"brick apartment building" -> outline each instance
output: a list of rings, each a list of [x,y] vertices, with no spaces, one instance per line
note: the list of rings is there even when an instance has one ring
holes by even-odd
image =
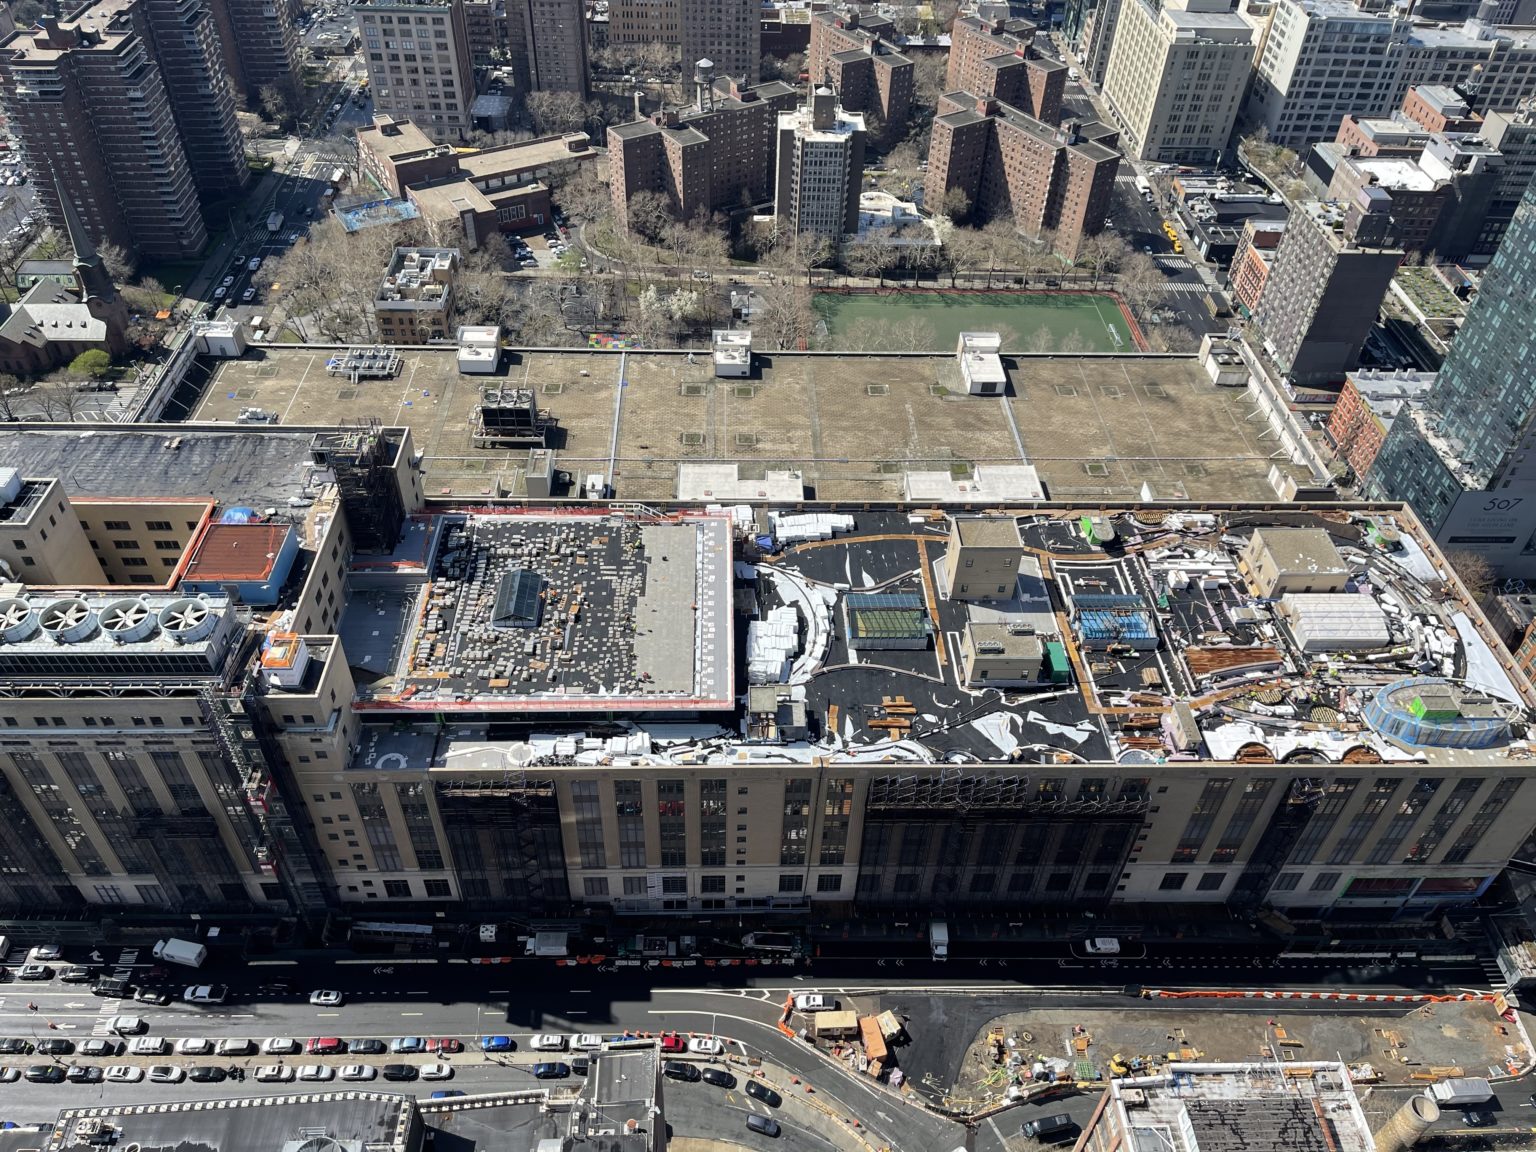
[[[700,59],[709,59],[719,74],[752,84],[760,76],[761,49],[761,7],[749,0],[610,0],[608,36],[614,45],[638,45],[657,41],[679,50],[685,77],[690,74]]]
[[[1228,272],[1228,288],[1234,301],[1250,316],[1255,311],[1268,279],[1285,226],[1283,222],[1251,219],[1245,222]]]
[[[100,0],[67,21],[45,15],[37,28],[16,33],[0,55],[0,95],[10,123],[37,177],[38,200],[51,227],[61,230],[65,221],[53,178],[78,210],[89,237],[118,244],[147,258],[184,259],[200,252],[208,239],[193,170],[175,117],[171,95],[155,60],[148,18],[139,0]]]
[[[658,112],[650,119],[608,128],[609,178],[617,219],[626,230],[629,226],[629,200],[640,191],[655,191],[667,196],[674,216],[685,220],[702,212],[729,211],[765,202],[773,197],[778,114],[796,108],[800,96],[792,86],[778,81],[747,87],[732,79],[727,94],[712,86],[701,86],[699,101],[689,109]]]
[[[459,257],[458,249],[451,248],[417,248],[397,247],[392,256],[389,267],[376,293],[373,306],[382,342],[394,344],[424,344],[430,341],[447,339],[454,331],[452,323],[454,283]]]
[[[946,81],[946,91],[970,93],[983,98],[993,98],[1030,117],[1052,126],[1060,121],[1068,68],[1063,63],[1038,56],[1033,47],[1036,25],[1023,19],[984,19],[964,16],[953,23]]]
[[[957,91],[941,97],[932,132],[925,189],[926,203],[937,210],[952,189],[960,189],[968,199],[973,222],[1008,216],[1031,238],[1052,233],[1056,252],[1075,258],[1084,239],[1101,231],[1110,206],[1119,159],[1116,130],[1102,124],[1071,122],[1060,127],[1048,125],[1000,101]]]
[[[1328,422],[1327,432],[1337,455],[1349,464],[1357,479],[1368,474],[1383,444],[1392,422],[1405,406],[1422,398],[1434,381],[1433,372],[1360,370],[1348,374]]]
[[[245,98],[248,108],[259,109],[261,89],[272,85],[284,91],[297,92],[299,83],[299,34],[289,6],[269,0],[212,0],[211,7],[222,43],[224,56],[234,82]]]
[[[812,17],[807,65],[811,83],[829,85],[837,94],[841,108],[879,119],[871,127],[880,142],[899,139],[905,132],[914,93],[915,67],[912,60],[895,49],[897,35],[893,21],[878,15],[864,16],[857,9],[820,11]]]

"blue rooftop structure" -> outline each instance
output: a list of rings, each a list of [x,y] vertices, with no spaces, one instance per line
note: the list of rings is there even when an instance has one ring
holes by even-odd
[[[1154,650],[1158,644],[1155,617],[1140,597],[1114,594],[1085,594],[1072,597],[1072,619],[1084,647],[1101,649],[1122,644],[1140,650]]]

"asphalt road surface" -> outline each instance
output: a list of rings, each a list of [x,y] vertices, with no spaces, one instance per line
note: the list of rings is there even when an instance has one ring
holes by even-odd
[[[815,960],[810,968],[776,965],[757,968],[558,966],[545,959],[478,966],[458,957],[399,959],[325,955],[247,961],[215,954],[201,970],[165,967],[157,977],[147,951],[68,949],[65,962],[91,963],[171,993],[176,1001],[164,1007],[94,997],[86,984],[14,981],[0,985],[0,1036],[29,1039],[109,1037],[112,1016],[143,1016],[153,1036],[227,1038],[340,1036],[346,1039],[451,1036],[465,1041],[470,1050],[447,1058],[456,1071],[450,1085],[418,1081],[397,1086],[423,1095],[444,1087],[466,1091],[515,1088],[530,1085],[528,1039],[534,1032],[696,1032],[724,1036],[739,1055],[756,1056],[813,1080],[819,1099],[898,1148],[951,1149],[966,1135],[959,1127],[900,1103],[874,1083],[841,1077],[810,1050],[774,1027],[787,994],[809,988],[827,991],[860,1011],[944,1000],[944,1028],[913,1028],[917,1042],[900,1053],[909,1076],[927,1072],[950,1083],[964,1043],[986,1019],[1033,1000],[1056,1007],[1126,1004],[1126,985],[1423,990],[1489,987],[1488,975],[1475,961],[1385,957],[1349,960],[1246,955],[1211,945],[1130,945],[1119,958],[1077,956],[1070,944],[994,946],[991,956],[937,963],[887,945],[880,957]],[[166,1085],[4,1085],[0,1120],[44,1121],[81,1093],[108,1103],[262,1094],[274,1090],[249,1078],[242,1082]],[[174,1057],[60,1058],[63,1063],[257,1066],[276,1057]],[[180,1002],[185,985],[222,982],[231,988],[227,1003],[200,1007]],[[433,1057],[283,1057],[287,1064],[426,1063]],[[511,1035],[518,1046],[508,1057],[486,1057],[472,1042],[481,1035]],[[308,992],[335,988],[347,997],[340,1008],[310,1005]],[[1255,1002],[1255,1011],[1320,1011],[1319,1004]],[[972,1148],[1003,1145],[985,1124],[973,1136]],[[1187,1003],[1137,999],[1138,1006],[1190,1011]],[[2,1056],[0,1064],[26,1068],[46,1057]],[[689,1114],[684,1105],[675,1129],[686,1136]]]

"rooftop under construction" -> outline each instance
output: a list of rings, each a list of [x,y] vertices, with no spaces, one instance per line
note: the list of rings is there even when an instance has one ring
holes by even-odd
[[[1176,759],[1252,764],[1487,763],[1488,758],[1527,757],[1528,688],[1476,609],[1439,575],[1437,553],[1415,536],[1416,524],[1392,509],[1182,511],[1141,506],[1082,516],[1060,511],[971,519],[893,510],[828,513],[721,509],[719,514],[483,514],[443,517],[429,576],[412,575],[404,593],[359,592],[342,635],[396,620],[389,659],[347,651],[355,669],[395,669],[362,690],[365,710],[455,712],[455,720],[422,733],[375,731],[374,757],[396,751],[439,764],[672,763],[759,756],[909,763],[1155,764]],[[951,573],[972,571],[971,547],[1013,560],[1017,568],[1000,596],[971,598]],[[1126,795],[1047,795],[1021,775],[1018,802],[1142,802]],[[902,795],[898,774],[878,804],[959,803],[963,795]],[[511,746],[501,712],[527,713]],[[1332,575],[1328,591],[1291,591],[1315,585],[1318,570]],[[744,661],[732,660],[738,634],[745,640]]]
[[[596,512],[477,514],[444,517],[433,534],[435,548],[426,573],[403,572],[400,593],[389,597],[381,582],[358,598],[357,612],[371,618],[386,616],[396,638],[387,674],[373,681],[363,707],[441,710],[461,706],[543,711],[727,711],[732,707],[731,524],[724,516],[658,514],[616,509]],[[381,664],[368,660],[369,674],[379,673]]]

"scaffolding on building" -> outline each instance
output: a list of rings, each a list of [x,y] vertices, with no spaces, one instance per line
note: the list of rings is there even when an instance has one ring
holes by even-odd
[[[366,418],[332,431],[316,433],[311,441],[311,454],[315,463],[332,470],[356,551],[389,553],[399,541],[405,518],[404,505],[395,473],[395,461],[400,445],[387,435],[376,418]]]

